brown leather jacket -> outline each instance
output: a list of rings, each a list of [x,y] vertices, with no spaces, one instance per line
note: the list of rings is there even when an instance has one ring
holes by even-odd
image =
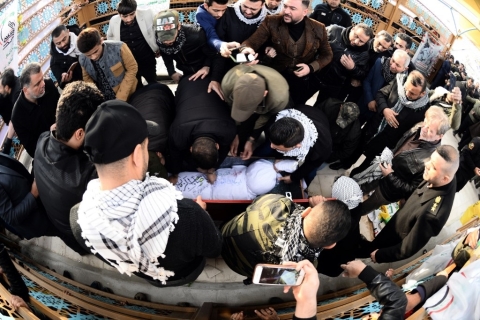
[[[323,24],[305,16],[305,29],[301,38],[295,43],[289,34],[288,26],[283,19],[283,15],[276,15],[272,16],[267,16],[253,35],[241,44],[257,50],[266,42],[270,40],[272,47],[277,51],[277,56],[273,58],[270,66],[281,73],[288,68],[294,69],[296,64],[303,63],[311,65],[315,72],[321,69],[332,61],[333,54],[330,46],[328,42],[326,30]]]

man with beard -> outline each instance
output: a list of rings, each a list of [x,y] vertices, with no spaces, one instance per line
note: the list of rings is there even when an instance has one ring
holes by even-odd
[[[11,68],[7,68],[0,76],[0,114],[8,128],[8,132],[4,142],[3,150],[2,152],[6,154],[10,154],[11,147],[12,143],[12,139],[15,132],[13,126],[11,122],[11,117],[13,108],[20,94],[21,90],[19,79]]]
[[[50,53],[51,57],[50,64],[50,68],[58,83],[59,87],[63,89],[67,83],[75,81],[82,80],[82,71],[80,66],[77,66],[70,70],[71,64],[78,62],[78,58],[81,54],[77,47],[77,37],[80,30],[75,26],[69,26],[68,28],[64,25],[58,25],[52,32],[52,39]]]
[[[267,10],[267,14],[272,15],[274,15],[281,14],[283,9],[283,1],[281,0],[265,0],[265,6]]]
[[[326,0],[325,2],[320,4],[316,5],[313,12],[311,13],[310,18],[314,19],[322,23],[327,27],[333,24],[341,26],[345,28],[352,26],[351,16],[342,8],[340,4],[341,0]]]
[[[241,44],[246,46],[241,53],[254,55],[257,50],[269,40],[271,40],[273,48],[276,52],[276,56],[271,60],[270,66],[282,74],[288,82],[291,97],[295,105],[304,103],[319,89],[317,75],[318,71],[330,63],[332,56],[332,52],[327,40],[327,33],[324,26],[320,23],[307,17],[309,0],[285,0],[284,5],[284,14],[268,16],[253,35]]]
[[[80,227],[83,246],[97,254],[120,272],[129,275],[134,274],[159,287],[181,285],[194,281],[202,271],[207,257],[214,258],[220,254],[222,243],[221,234],[206,211],[206,204],[198,198],[198,203],[183,197],[168,180],[147,175],[148,153],[148,134],[155,134],[158,128],[146,122],[135,108],[123,101],[113,100],[101,104],[86,125],[84,148],[91,161],[95,164],[99,178],[90,182],[79,206],[72,209],[70,221],[74,230]]]
[[[51,79],[44,79],[40,64],[33,62],[24,67],[20,76],[21,93],[13,109],[11,122],[13,123],[15,130],[20,141],[30,156],[34,156],[38,138],[42,132],[48,131],[55,122],[56,109],[59,98],[59,94],[57,89]]]
[[[411,37],[404,33],[397,33],[394,38],[393,48],[392,46],[388,51],[388,56],[392,56],[395,51],[398,50],[402,50],[408,53],[409,49],[410,49],[413,42]],[[410,63],[408,67],[408,73],[416,69],[415,65],[410,60]]]
[[[155,83],[157,79],[156,70],[156,57],[160,57],[160,53],[156,43],[152,26],[153,16],[150,9],[137,9],[137,2],[134,0],[122,0],[118,5],[117,9],[118,15],[113,16],[110,21],[106,39],[110,40],[121,41],[127,44],[135,59],[138,65],[137,79],[140,86],[142,82],[141,79],[142,76],[148,83]]]

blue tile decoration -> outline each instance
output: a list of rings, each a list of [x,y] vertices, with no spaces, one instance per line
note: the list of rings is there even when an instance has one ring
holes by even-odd
[[[40,44],[39,48],[39,52],[41,57],[45,57],[49,54],[50,48],[50,44],[48,42],[44,41]]]
[[[63,0],[64,6],[67,7],[71,5],[72,1],[73,0]]]
[[[417,26],[416,23],[412,21],[409,25],[409,27],[411,30],[415,30]]]
[[[110,5],[112,10],[117,10],[118,5],[119,1],[120,0],[111,0]]]
[[[417,45],[414,43],[413,42],[410,49],[413,51],[415,51],[417,49]]]
[[[407,26],[409,24],[410,20],[408,16],[404,14],[402,14],[401,18],[400,16],[400,21],[402,25]]]
[[[318,5],[323,3],[323,0],[313,0],[312,4],[312,8],[314,8]]]
[[[79,23],[76,17],[75,16],[71,17],[68,21],[68,25],[75,25],[75,24],[79,25]]]
[[[346,13],[351,16],[352,15],[351,12],[348,8],[343,8]]]
[[[356,24],[361,23],[362,21],[362,16],[358,13],[354,13],[356,14],[353,14],[352,18],[352,22]]]
[[[361,0],[362,3],[366,5],[369,5],[370,1],[371,0]]]
[[[374,23],[372,19],[370,18],[366,18],[363,22],[368,25],[368,26],[372,28]]]
[[[372,4],[371,5],[373,8],[378,10],[383,4],[383,0],[372,0]]]
[[[416,33],[419,35],[422,35],[423,33],[423,29],[421,27],[417,27],[416,29]]]
[[[109,5],[105,2],[100,2],[99,4],[98,2],[97,9],[97,14],[98,14],[102,15],[107,13],[109,9],[108,6]]]
[[[25,45],[29,37],[30,33],[28,28],[21,28],[21,30],[19,30],[18,36],[18,40],[19,44]]]
[[[366,314],[376,313],[380,312],[380,311],[382,307],[377,301],[375,301],[361,308],[364,312]]]
[[[106,35],[108,31],[109,27],[109,23],[106,24],[101,27],[102,28],[102,32]]]
[[[184,23],[185,19],[185,16],[183,12],[179,12],[179,21],[180,23]]]
[[[189,19],[192,24],[196,23],[196,11],[191,11],[189,14]]]
[[[132,310],[141,312],[151,314],[155,314],[155,312],[154,310],[143,306],[135,305],[126,305],[125,308]]]
[[[37,16],[36,16],[32,18],[30,23],[30,27],[34,33],[40,31],[41,27],[41,22],[39,17]]]

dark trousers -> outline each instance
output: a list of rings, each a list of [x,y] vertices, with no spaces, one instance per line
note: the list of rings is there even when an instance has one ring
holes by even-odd
[[[289,86],[290,97],[294,105],[304,105],[320,88],[320,81],[319,81],[316,73],[310,74],[304,77],[297,77],[294,73],[289,70],[282,73],[287,82]]]
[[[457,171],[455,176],[457,185],[456,188],[456,192],[458,192],[463,189],[470,179],[472,179],[475,175],[474,170],[467,170],[466,168],[460,167]]]
[[[469,129],[470,126],[474,124],[474,123],[470,116],[468,115],[462,122],[460,126],[457,131],[458,133],[462,134]]]
[[[463,135],[458,145],[458,150],[462,150],[464,146],[465,147],[472,139],[472,137],[470,131],[470,130],[466,130]]]
[[[390,203],[383,195],[380,186],[376,186],[374,193],[365,201],[361,204],[362,211],[362,215],[368,214],[374,210],[378,209],[380,206],[389,204]]]
[[[141,87],[143,86],[141,82],[141,77],[145,78],[148,84],[155,83],[157,82],[156,67],[156,60],[154,54],[150,57],[140,62],[137,60],[138,67],[137,76],[136,76],[139,83],[138,86]]]

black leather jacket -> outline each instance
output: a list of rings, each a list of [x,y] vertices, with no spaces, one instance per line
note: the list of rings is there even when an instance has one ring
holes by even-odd
[[[358,80],[362,80],[368,75],[368,59],[369,61],[368,45],[364,45],[360,47],[354,47],[350,45],[349,34],[352,27],[344,28],[337,25],[332,25],[326,28],[329,43],[333,53],[333,58],[330,64],[320,70],[320,77],[321,81],[329,85],[341,86],[349,79],[353,78]],[[348,70],[341,64],[340,59],[343,54],[350,55],[355,63],[354,69]]]
[[[381,273],[375,270],[370,266],[366,266],[364,270],[359,274],[359,279],[365,282],[372,295],[383,307],[379,320],[393,320],[404,319],[407,303],[407,299],[400,287],[399,287],[387,277]]]
[[[392,169],[395,171],[380,180],[379,185],[383,195],[387,200],[392,202],[397,201],[403,198],[407,199],[423,180],[424,164],[424,160],[431,156],[435,149],[440,144],[440,140],[435,143],[423,141],[414,149],[402,152],[395,156],[392,161]],[[397,144],[393,152],[394,153],[409,139],[413,136],[418,139],[422,126],[416,125],[404,134]]]
[[[206,38],[205,33],[201,27],[196,25],[182,25],[182,29],[185,34],[186,41],[177,53],[171,55],[161,51],[161,55],[170,76],[176,72],[173,62],[174,60],[176,63],[176,68],[183,72],[183,76],[192,75],[205,66],[211,68],[210,73],[212,80],[219,81],[220,83],[223,75],[217,72],[224,72],[215,67],[215,60],[221,57],[216,54],[216,51],[209,47]],[[157,40],[157,43],[161,49],[162,44]]]

